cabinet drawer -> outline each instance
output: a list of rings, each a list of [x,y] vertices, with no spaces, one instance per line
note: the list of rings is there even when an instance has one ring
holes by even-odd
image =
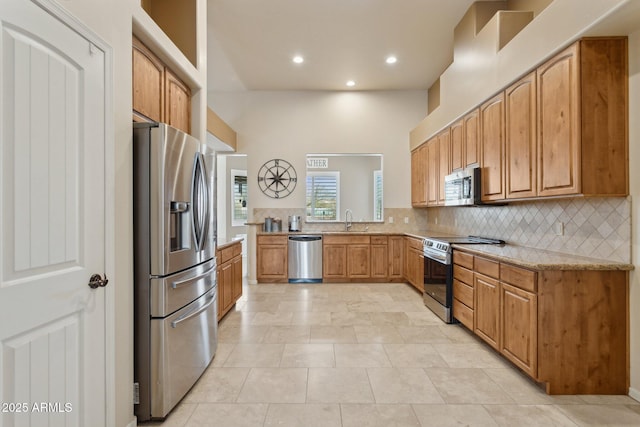
[[[468,285],[473,285],[473,271],[465,268],[458,265],[454,265],[453,272],[454,279],[456,279]]]
[[[257,241],[258,245],[262,244],[271,245],[287,245],[287,239],[288,239],[287,235],[276,235],[272,236],[264,235],[258,235],[257,237]]]
[[[453,255],[453,260],[454,264],[457,264],[467,268],[471,270],[473,269],[474,256],[470,254],[458,251],[459,250],[454,250]]]
[[[233,247],[228,247],[219,251],[220,255],[218,259],[219,264],[225,263],[226,262],[230,260],[233,256]]]
[[[455,298],[453,301],[453,316],[463,324],[467,328],[472,331],[474,330],[474,311]]]
[[[475,256],[474,263],[475,271],[484,275],[497,279],[499,279],[500,275],[500,266],[499,262]]]
[[[453,297],[461,302],[470,308],[474,308],[474,302],[473,287],[462,282],[458,280],[454,279],[453,284]]]
[[[500,264],[500,280],[524,290],[535,292],[537,287],[536,284],[536,272],[505,264]]]
[[[325,234],[323,238],[323,243],[326,244],[370,244],[370,236],[358,235],[349,235],[351,234],[343,235],[329,235]]]
[[[371,244],[374,245],[385,245],[388,243],[387,238],[387,236],[371,236]]]
[[[407,238],[406,241],[409,247],[416,249],[422,252],[423,250],[423,244],[422,240],[413,238]]]

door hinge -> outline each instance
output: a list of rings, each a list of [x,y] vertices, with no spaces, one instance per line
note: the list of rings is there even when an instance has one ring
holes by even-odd
[[[139,388],[139,384],[140,383],[137,382],[133,383],[133,404],[136,405],[140,403]]]

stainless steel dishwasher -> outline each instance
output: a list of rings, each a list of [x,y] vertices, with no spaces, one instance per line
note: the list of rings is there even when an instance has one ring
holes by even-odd
[[[322,235],[290,235],[288,239],[288,278],[289,283],[318,283],[322,282]]]

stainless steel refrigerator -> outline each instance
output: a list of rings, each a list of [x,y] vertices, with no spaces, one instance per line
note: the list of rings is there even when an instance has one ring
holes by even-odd
[[[212,360],[217,347],[217,307],[215,197],[215,151],[189,135],[166,124],[138,123],[133,127],[134,172],[134,377],[139,391],[135,412],[139,421],[164,418],[194,384]]]

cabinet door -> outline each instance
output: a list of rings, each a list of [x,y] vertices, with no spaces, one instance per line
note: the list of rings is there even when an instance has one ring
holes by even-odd
[[[165,69],[165,74],[166,78],[165,85],[166,89],[165,110],[165,122],[172,126],[185,132],[190,134],[190,124],[191,98],[190,89],[176,76],[169,70],[169,69]]]
[[[346,245],[342,244],[325,244],[323,247],[323,278],[328,279],[332,279],[347,280],[347,254]]]
[[[502,292],[502,326],[501,353],[533,378],[537,378],[537,295],[501,282]]]
[[[438,183],[439,177],[439,173],[438,169],[439,165],[439,143],[438,138],[433,138],[427,145],[427,173],[428,177],[427,182],[427,206],[436,206],[438,202],[439,190]]]
[[[474,276],[474,332],[483,339],[490,345],[499,351],[501,346],[499,342],[500,336],[499,330],[500,322],[500,285],[499,281],[483,275],[475,273]]]
[[[388,276],[388,245],[384,244],[371,244],[371,277],[379,279],[386,279]]]
[[[505,198],[504,177],[504,94],[502,91],[501,93],[481,106],[480,111],[480,129],[482,180],[481,184],[482,188],[482,201],[500,200]]]
[[[537,72],[538,87],[538,191],[540,196],[548,196],[572,194],[580,193],[580,172],[579,161],[580,157],[579,96],[578,43],[570,47],[540,67]]]
[[[132,102],[133,110],[143,116],[154,121],[160,122],[164,122],[164,86],[165,82],[164,73],[164,64],[145,46],[140,41],[134,37],[133,39],[132,60]]]
[[[370,262],[371,256],[371,245],[351,244],[347,246],[347,275],[350,279],[353,278],[365,279],[370,278],[371,274]]]
[[[536,140],[536,75],[535,71],[505,90],[505,102],[506,118],[505,122],[506,166],[506,198],[515,198],[535,197],[537,193]]]
[[[438,183],[437,181],[438,189],[438,196],[437,205],[444,205],[445,194],[444,181],[445,176],[449,174],[451,170],[450,157],[450,132],[448,128],[447,130],[438,136]]]
[[[414,249],[414,270],[415,274],[414,281],[414,285],[419,292],[422,293],[424,292],[424,278],[425,274],[424,269],[424,256],[422,251]]]
[[[451,140],[450,144],[451,162],[451,171],[457,171],[462,169],[465,167],[464,154],[464,129],[463,120],[461,120],[451,125],[450,132],[450,136]]]
[[[221,290],[223,285],[223,283],[222,268],[219,264],[216,270],[218,287],[219,296],[218,294],[218,308],[217,319],[219,322],[224,315],[224,303]]]
[[[389,251],[388,255],[389,259],[389,269],[388,271],[389,279],[401,279],[403,276],[404,255],[403,257],[404,249],[404,238],[401,236],[390,236],[389,239],[388,249]]]
[[[242,256],[237,256],[232,261],[232,298],[235,303],[242,295],[242,278],[243,274],[242,269]]]
[[[463,124],[464,132],[463,139],[464,167],[480,166],[480,151],[479,128],[479,110],[474,110],[466,115],[463,119]]]
[[[412,206],[425,206],[426,204],[427,160],[427,146],[424,144],[411,153],[411,188]]]
[[[413,284],[413,277],[414,275],[412,271],[414,265],[412,261],[412,255],[411,241],[409,237],[405,237],[403,240],[404,253],[403,268],[403,276],[408,283]]]
[[[410,248],[407,253],[408,265],[408,270],[409,268],[407,279],[411,285],[413,285],[420,293],[424,292],[424,258],[422,252],[414,248]]]
[[[258,244],[257,259],[257,277],[258,281],[266,281],[275,282],[285,281],[288,279],[287,260],[287,245],[282,245]]]
[[[233,287],[232,266],[231,262],[227,262],[221,266],[218,284],[218,296],[222,301],[222,305],[223,314],[233,304],[232,285]]]

